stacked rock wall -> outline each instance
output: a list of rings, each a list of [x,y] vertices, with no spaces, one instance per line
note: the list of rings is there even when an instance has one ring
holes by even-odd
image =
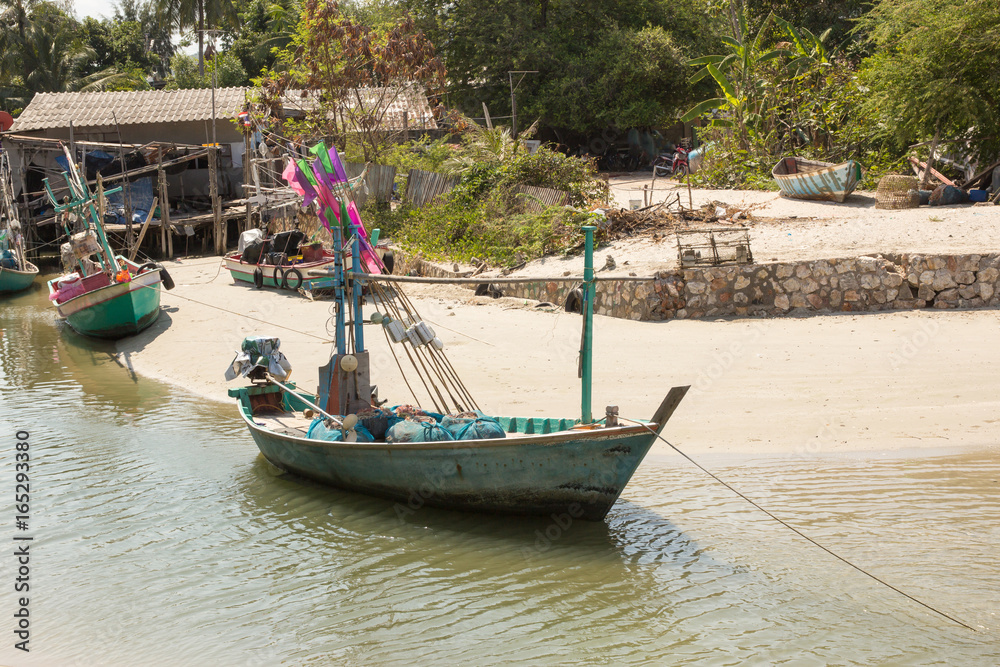
[[[595,313],[634,320],[659,320],[724,316],[774,316],[789,313],[867,312],[899,309],[938,308],[980,308],[1000,305],[1000,253],[959,255],[883,255],[765,264],[700,267],[658,273],[653,280],[603,280],[597,283]],[[563,305],[575,285],[559,282],[535,282],[501,286],[504,295]],[[408,271],[422,275],[441,275],[446,272],[431,264],[410,260],[405,264]]]

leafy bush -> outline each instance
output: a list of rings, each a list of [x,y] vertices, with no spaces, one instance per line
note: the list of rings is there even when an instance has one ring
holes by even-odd
[[[582,237],[581,227],[592,219],[590,214],[566,207],[550,207],[539,213],[531,213],[502,217],[489,205],[468,207],[448,200],[418,209],[404,206],[392,211],[369,209],[365,212],[365,218],[406,251],[423,253],[429,259],[464,261],[479,258],[495,266],[509,265],[521,260],[530,260],[552,253],[568,251],[578,246]]]

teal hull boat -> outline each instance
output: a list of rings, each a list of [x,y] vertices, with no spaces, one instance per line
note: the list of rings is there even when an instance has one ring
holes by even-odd
[[[8,293],[21,291],[30,287],[37,276],[39,272],[38,268],[30,262],[26,262],[28,271],[21,271],[0,267],[0,293]]]
[[[392,275],[374,252],[379,230],[366,233],[353,202],[336,201],[327,184],[343,197],[345,177],[337,152],[321,143],[309,150],[318,155],[311,168],[304,159],[294,162],[297,170],[315,169],[308,182],[316,187],[330,220],[338,207],[341,221],[349,224],[349,251],[340,225],[332,225],[334,270],[312,269],[310,276],[328,279],[334,292],[335,345],[328,363],[319,368],[318,395],[306,394],[287,382],[292,366],[279,350],[280,340],[266,336],[246,337],[226,373],[227,381],[245,376],[252,384],[228,391],[237,401],[241,417],[262,455],[279,469],[335,487],[394,500],[400,518],[424,506],[475,512],[549,516],[558,521],[573,519],[603,521],[689,388],[674,387],[649,422],[619,419],[617,406],[607,406],[603,418],[594,419],[591,396],[595,278],[593,252],[595,226],[585,226],[584,276],[566,282],[583,282],[583,332],[580,351],[581,415],[579,419],[493,417],[483,413],[444,352],[445,345],[398,286],[415,278]],[[378,308],[369,317],[395,358],[404,383],[388,388],[390,394],[412,396],[414,404],[385,408],[373,381],[362,308],[365,301]],[[423,282],[473,282],[480,280],[443,278]],[[347,269],[347,258],[368,258]],[[419,376],[419,382],[408,380],[407,372]],[[403,370],[403,354],[411,370]]]
[[[132,279],[127,282],[108,284],[96,288],[62,302],[57,299],[51,300],[58,313],[73,330],[83,335],[108,339],[117,339],[137,334],[154,323],[159,314],[162,277],[160,267],[152,267],[148,270],[140,271],[140,267],[120,257],[118,258],[132,274]],[[55,294],[57,280],[48,282],[50,294]]]
[[[772,170],[772,174],[784,195],[789,197],[810,200],[826,200],[841,203],[853,192],[862,176],[862,167],[855,161],[851,160],[838,164],[808,160],[797,157],[787,157],[779,161]]]
[[[603,521],[652,445],[661,428],[687,390],[679,387],[670,394],[653,422],[608,427],[599,424],[583,425],[577,420],[528,418],[497,418],[508,436],[500,439],[407,443],[329,442],[306,437],[311,420],[299,413],[317,399],[310,394],[286,391],[274,384],[229,390],[230,396],[238,399],[240,413],[260,451],[271,464],[285,471],[339,488],[394,500],[402,504],[396,508],[404,514],[425,505],[455,510],[526,515],[563,515],[594,521]]]

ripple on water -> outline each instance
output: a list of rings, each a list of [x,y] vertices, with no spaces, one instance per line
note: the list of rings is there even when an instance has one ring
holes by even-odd
[[[370,664],[551,662],[709,664],[927,664],[944,658],[957,664],[996,664],[996,637],[999,461],[989,454],[899,459],[787,458],[722,461],[710,467],[740,490],[851,561],[958,617],[987,628],[977,636],[962,630],[852,570],[767,518],[675,456],[647,459],[604,523],[561,525],[549,518],[475,516],[426,508],[400,517],[392,502],[341,492],[278,473],[261,458],[231,406],[207,405],[183,392],[132,376],[103,349],[66,335],[50,319],[0,307],[0,429],[29,429],[33,445],[33,529],[45,554],[33,571],[33,663],[0,645],[0,661],[19,664]],[[0,488],[11,488],[10,466],[0,466]]]

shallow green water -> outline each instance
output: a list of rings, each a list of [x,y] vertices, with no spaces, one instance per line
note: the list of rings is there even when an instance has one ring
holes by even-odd
[[[1000,661],[1000,561],[1000,460],[989,453],[914,458],[868,457],[793,457],[704,461],[724,478],[829,547],[888,581],[980,629],[977,634],[956,626],[865,577],[780,527],[676,456],[649,457],[603,524],[577,523],[563,529],[550,520],[476,516],[425,509],[400,519],[390,503],[275,475],[240,424],[234,406],[207,403],[178,389],[133,376],[110,359],[108,345],[90,343],[57,324],[41,290],[0,301],[0,508],[0,541],[13,546],[13,536],[31,534],[31,653],[14,650],[14,558],[0,561],[0,665],[202,665],[595,663],[600,664],[946,664],[993,665]],[[30,531],[16,531],[13,518],[15,432],[28,430],[32,447]]]

